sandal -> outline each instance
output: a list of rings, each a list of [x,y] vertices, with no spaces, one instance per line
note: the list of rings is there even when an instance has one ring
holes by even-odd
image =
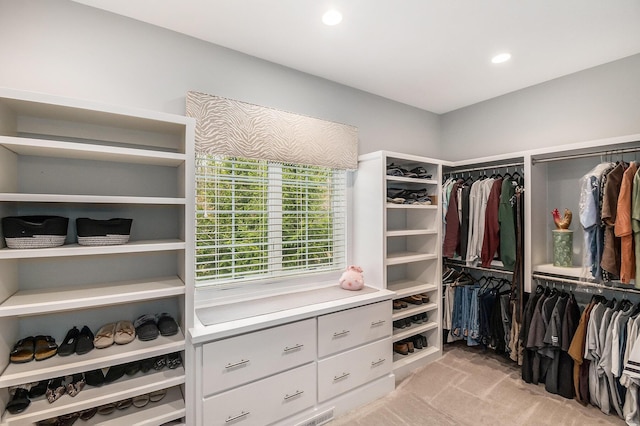
[[[81,411],[79,417],[81,420],[85,421],[89,420],[94,417],[95,413],[96,414],[98,410],[97,406],[89,409]]]
[[[149,398],[151,402],[157,402],[164,398],[165,394],[166,396],[167,391],[166,389],[162,389],[149,393]]]
[[[30,336],[25,338],[18,341],[14,346],[10,354],[10,362],[15,363],[23,363],[28,362],[34,359],[35,351],[35,341],[34,337]]]
[[[133,341],[136,336],[136,332],[132,322],[127,320],[123,320],[118,322],[115,327],[115,335],[114,339],[115,343],[120,345],[127,344]]]
[[[156,339],[160,333],[155,321],[155,315],[143,315],[135,320],[134,325],[137,335],[138,339],[141,341],[148,341]]]
[[[132,405],[133,401],[132,397],[127,399],[116,402],[116,408],[119,410],[123,410],[128,408]]]
[[[96,334],[93,342],[95,348],[99,349],[103,349],[109,347],[114,344],[114,339],[116,328],[116,323],[109,323],[101,327]]]
[[[161,356],[155,357],[153,360],[153,368],[156,370],[162,370],[167,364],[167,358],[166,354]]]
[[[133,398],[133,405],[137,408],[141,408],[145,406],[149,403],[150,399],[150,398],[149,394],[143,394],[145,395],[140,395]]]
[[[97,408],[97,413],[103,415],[108,415],[114,412],[116,408],[116,404],[114,403],[110,403],[101,406]]]
[[[182,364],[181,354],[177,352],[167,355],[167,361],[166,359],[167,367],[170,369],[174,369],[178,367]]]
[[[51,336],[46,336],[40,335],[35,337],[35,355],[34,357],[36,361],[40,361],[45,360],[54,356],[57,352],[58,346],[55,341]]]
[[[167,313],[160,313],[157,318],[157,326],[161,335],[164,336],[172,336],[178,334],[179,327],[177,323],[172,316]]]
[[[20,387],[16,388],[12,398],[9,402],[6,407],[7,411],[12,414],[17,414],[22,412],[29,406],[31,401],[28,397],[28,390],[24,388]]]
[[[79,418],[80,414],[79,412],[72,412],[74,413],[65,414],[58,417],[58,421],[57,426],[70,426],[74,424],[78,418]]]

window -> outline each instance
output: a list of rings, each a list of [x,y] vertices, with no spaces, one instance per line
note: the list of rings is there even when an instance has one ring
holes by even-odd
[[[196,284],[200,286],[211,285],[219,286],[258,280],[297,276],[344,269],[346,262],[346,171],[324,167],[283,164],[269,161],[235,158],[198,153],[196,157]]]

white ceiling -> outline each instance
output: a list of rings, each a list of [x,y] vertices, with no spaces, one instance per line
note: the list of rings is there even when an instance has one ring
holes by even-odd
[[[82,3],[166,28],[394,100],[437,113],[443,113],[562,76],[628,56],[640,53],[640,0],[141,0],[73,0]],[[344,19],[337,27],[327,27],[321,23],[321,16],[330,6],[342,11]],[[492,65],[489,58],[504,50],[514,55],[509,63]]]

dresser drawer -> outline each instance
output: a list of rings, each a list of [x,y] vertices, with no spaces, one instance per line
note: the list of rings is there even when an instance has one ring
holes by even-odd
[[[228,425],[238,425],[245,426],[254,425],[263,426],[287,417],[314,405],[316,400],[315,362],[301,367],[204,399],[203,404],[203,417],[207,426]]]
[[[383,340],[373,343],[318,361],[318,401],[324,401],[391,372],[393,362],[391,337]]]
[[[318,317],[318,356],[322,357],[388,336],[392,335],[392,323],[391,318],[392,310],[391,301],[385,301]]]
[[[209,343],[203,345],[203,397],[231,388],[313,361],[316,357],[316,320],[313,318],[306,320]]]

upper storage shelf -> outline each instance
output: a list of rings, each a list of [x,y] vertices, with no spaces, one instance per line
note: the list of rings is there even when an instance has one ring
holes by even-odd
[[[3,118],[0,124],[0,135],[35,137],[47,134],[47,138],[80,143],[89,140],[91,145],[113,146],[123,148],[144,148],[183,154],[186,152],[184,130],[189,118],[173,115],[134,109],[108,106],[81,100],[68,100],[44,94],[18,91],[0,87],[0,114]]]

